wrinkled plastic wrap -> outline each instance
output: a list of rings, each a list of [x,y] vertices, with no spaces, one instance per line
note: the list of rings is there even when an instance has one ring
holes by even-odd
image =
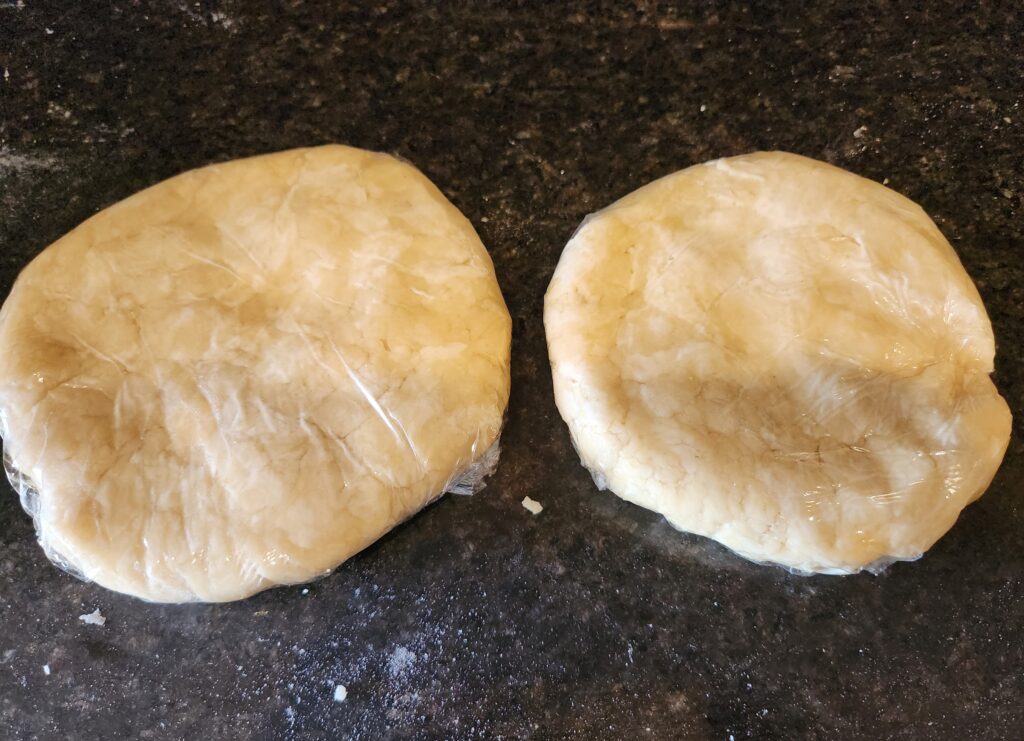
[[[79,577],[145,599],[164,602],[232,600],[280,584],[302,583],[326,573],[446,492],[473,494],[498,464],[498,439],[509,391],[510,321],[489,258],[470,224],[421,173],[394,158],[336,145],[240,160],[182,174],[104,210],[44,251],[24,270],[0,312],[0,418],[5,468],[51,562]]]
[[[597,486],[662,514],[677,528],[715,539],[749,560],[778,564],[798,573],[848,574],[918,557],[951,527],[962,509],[986,490],[1008,445],[1011,413],[991,381],[995,341],[983,303],[951,247],[921,208],[889,189],[820,162],[782,153],[762,153],[706,163],[658,180],[586,219],[566,246],[545,298],[545,321],[557,405]]]

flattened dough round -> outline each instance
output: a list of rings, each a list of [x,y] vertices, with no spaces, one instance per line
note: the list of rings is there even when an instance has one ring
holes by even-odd
[[[49,247],[24,270],[0,313],[0,409],[8,461],[38,491],[32,503],[41,543],[56,561],[109,588],[159,602],[239,599],[270,586],[304,581],[327,572],[438,496],[497,440],[509,391],[510,320],[489,257],[470,224],[417,169],[388,156],[337,145],[256,157],[198,169],[167,180],[101,212]]]
[[[773,562],[806,572],[849,573],[889,560],[917,558],[951,527],[961,510],[987,488],[1009,443],[1010,412],[988,376],[993,370],[994,338],[983,304],[952,248],[924,212],[908,199],[876,183],[814,160],[783,153],[759,153],[697,165],[651,183],[585,221],[567,245],[546,295],[545,320],[557,402],[585,465],[618,496],[665,515],[677,528],[713,538],[749,559]]]

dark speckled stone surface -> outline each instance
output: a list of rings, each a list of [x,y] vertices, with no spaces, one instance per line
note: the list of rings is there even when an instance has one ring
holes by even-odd
[[[0,497],[0,738],[374,738],[1024,739],[1024,464],[1020,434],[1024,411],[1024,263],[1022,259],[1024,17],[1014,3],[866,2],[701,3],[675,12],[658,3],[391,3],[358,6],[294,2],[3,2],[0,8],[0,287],[6,295],[19,269],[49,243],[99,209],[183,169],[240,156],[331,141],[398,153],[423,169],[473,221],[491,252],[514,320],[513,390],[500,470],[479,496],[445,498],[321,581],[226,605],[153,606],[79,582],[48,565],[13,494]],[[781,148],[817,157],[889,184],[925,206],[955,246],[989,307],[999,344],[997,381],[1018,419],[1005,463],[992,488],[923,559],[871,576],[805,578],[743,562],[712,542],[674,532],[657,516],[597,491],[576,457],[554,405],[541,323],[542,296],[562,247],[583,216],[660,175],[703,160],[761,148]],[[84,625],[77,617],[98,608],[108,619],[103,627]],[[546,507],[535,519],[518,504],[527,493]],[[331,699],[338,682],[349,689],[344,704]]]

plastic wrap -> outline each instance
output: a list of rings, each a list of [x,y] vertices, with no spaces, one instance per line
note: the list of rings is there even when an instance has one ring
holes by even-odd
[[[585,220],[566,246],[545,298],[545,320],[557,405],[597,486],[664,515],[676,528],[713,538],[749,560],[778,564],[798,573],[847,574],[917,558],[951,527],[961,510],[985,491],[999,465],[1009,440],[1010,412],[990,379],[995,348],[991,326],[977,291],[948,243],[925,213],[905,197],[877,184],[820,162],[782,153],[761,153],[706,163],[656,181]]]
[[[50,560],[72,574],[145,599],[164,602],[232,600],[278,584],[300,583],[323,575],[446,492],[473,494],[498,464],[498,440],[509,389],[510,321],[488,256],[470,224],[420,172],[394,158],[337,145],[240,160],[182,174],[104,210],[49,247],[24,270],[0,313],[0,418],[5,468]]]

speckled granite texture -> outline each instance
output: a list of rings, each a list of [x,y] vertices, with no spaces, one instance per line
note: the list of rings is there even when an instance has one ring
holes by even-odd
[[[339,8],[335,2],[1,2],[0,9],[0,285],[5,295],[22,266],[45,246],[98,209],[185,168],[255,153],[331,141],[398,153],[424,170],[476,224],[494,259],[515,324],[512,397],[500,471],[481,495],[442,500],[322,581],[220,606],[155,607],[78,582],[48,565],[13,494],[0,496],[0,738],[375,738],[1024,739],[1024,463],[1020,434],[1024,413],[1024,262],[1022,258],[1024,17],[1014,3],[703,3],[675,12],[658,3],[433,3],[416,0]],[[956,247],[989,307],[999,344],[997,381],[1019,420],[1004,466],[990,491],[924,559],[875,576],[805,578],[745,563],[711,542],[676,533],[658,517],[597,490],[575,456],[554,405],[541,324],[542,295],[562,247],[583,216],[654,178],[703,159],[778,147],[823,159],[889,184],[924,205]],[[519,506],[527,493],[546,507],[536,518]],[[86,626],[77,617],[99,607],[108,622]],[[344,703],[332,700],[336,684],[348,687]]]

